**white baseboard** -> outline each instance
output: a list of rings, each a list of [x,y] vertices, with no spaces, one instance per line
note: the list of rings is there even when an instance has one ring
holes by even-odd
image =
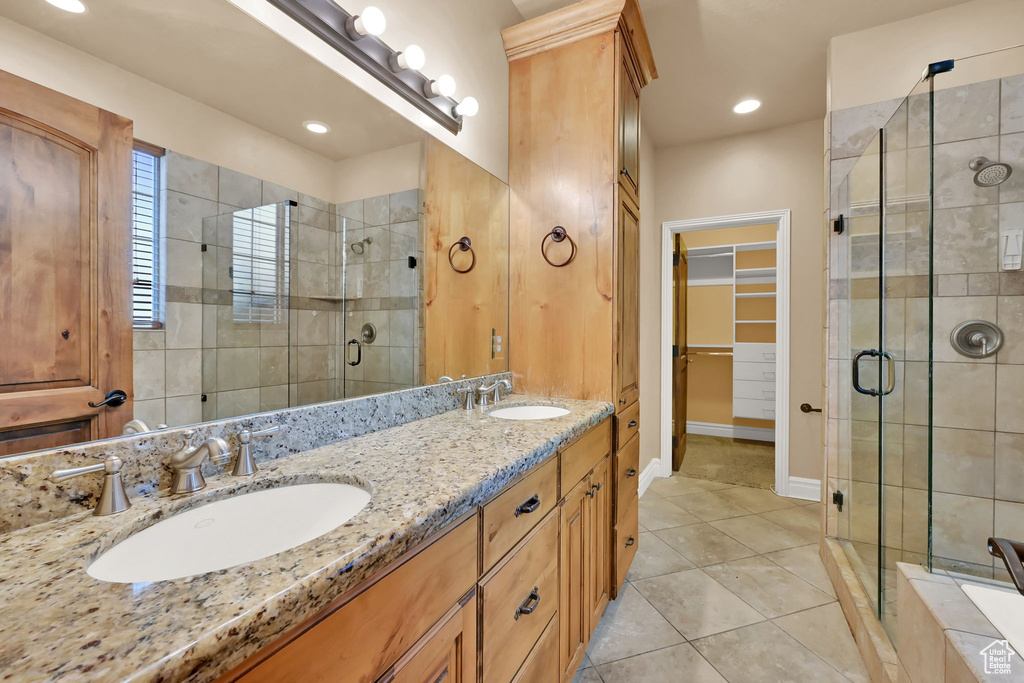
[[[720,437],[773,442],[775,441],[775,429],[730,425],[691,421],[687,421],[687,433]]]
[[[788,479],[788,487],[787,496],[807,500],[820,501],[821,485],[820,480],[800,477],[790,476]]]
[[[639,495],[642,496],[654,479],[658,477],[661,466],[661,458],[657,458],[648,463],[648,464],[640,475],[638,486]]]

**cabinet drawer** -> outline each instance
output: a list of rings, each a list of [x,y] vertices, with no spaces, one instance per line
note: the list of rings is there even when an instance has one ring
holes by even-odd
[[[276,683],[339,680],[339,672],[343,670],[346,682],[373,682],[403,655],[471,589],[477,577],[478,518],[474,515],[361,592],[359,586],[352,590],[357,595],[338,607],[332,606],[286,636],[291,641],[275,651],[273,644],[266,649],[272,653],[260,663],[254,659],[250,668],[245,663],[232,673],[248,671],[241,675],[220,680],[240,680],[246,683]]]
[[[638,522],[638,499],[634,498],[623,517],[614,528],[614,535],[615,553],[614,551],[615,567],[616,593],[622,587],[631,564],[637,552],[639,543]]]
[[[774,362],[734,362],[733,367],[733,380],[769,381],[774,382],[776,379],[776,367]]]
[[[616,502],[615,511],[615,520],[620,521],[624,518],[630,503],[638,496],[639,464],[639,449],[640,439],[636,434],[624,447],[620,448],[615,457],[615,498]]]
[[[611,448],[611,419],[605,419],[604,421],[563,449],[561,453],[561,492],[567,492],[573,489],[579,481],[589,473],[605,455],[609,455]]]
[[[525,541],[479,582],[482,601],[482,669],[484,681],[509,681],[521,667],[533,647],[557,610],[558,602],[558,559],[559,515],[554,511],[544,519]]]
[[[552,457],[543,464],[536,468],[522,480],[483,506],[483,549],[484,571],[488,570],[522,539],[558,503],[558,457]]]
[[[733,384],[733,395],[734,399],[750,399],[774,401],[775,399],[776,386],[774,382],[735,380]]]
[[[627,408],[623,410],[620,414],[615,416],[616,424],[616,448],[620,449],[639,431],[639,415],[640,407],[639,400]]]
[[[733,349],[734,361],[739,362],[764,362],[768,361],[773,362],[776,360],[776,345],[773,343],[736,343]]]
[[[560,683],[560,677],[558,639],[558,614],[556,613],[551,619],[544,631],[528,656],[525,662],[511,683]]]
[[[734,417],[754,419],[758,419],[775,420],[775,402],[772,400],[765,400],[734,398],[733,403],[733,413]]]

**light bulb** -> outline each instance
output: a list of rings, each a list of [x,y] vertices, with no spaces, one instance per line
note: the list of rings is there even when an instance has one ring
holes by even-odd
[[[471,117],[477,114],[479,110],[479,103],[474,97],[467,97],[454,107],[455,115],[462,116]]]
[[[761,106],[761,102],[754,99],[741,101],[741,102],[734,106],[733,110],[735,113],[742,114],[753,112]]]
[[[450,97],[453,96],[456,90],[456,83],[453,77],[447,74],[443,74],[436,81],[436,89],[439,94],[446,97]]]
[[[317,121],[306,121],[303,125],[310,132],[318,134],[327,134],[331,129],[328,125]]]
[[[399,53],[396,58],[396,62],[400,69],[407,69],[418,70],[422,69],[425,63],[425,53],[418,45],[409,45],[405,50]]]
[[[361,36],[370,35],[379,36],[386,30],[386,20],[382,11],[374,6],[369,6],[364,9],[362,13],[354,18],[353,25],[354,31]]]
[[[85,5],[79,0],[47,0],[48,3],[60,9],[73,13],[82,13],[86,11]]]

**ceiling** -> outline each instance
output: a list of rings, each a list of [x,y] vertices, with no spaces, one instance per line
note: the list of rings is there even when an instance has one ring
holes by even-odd
[[[86,0],[90,11],[80,15],[66,13],[40,0],[0,1],[0,15],[87,53],[274,134],[335,161],[422,140],[422,131],[386,106],[228,3],[205,0]],[[309,134],[301,124],[309,119],[328,123],[334,129],[326,135]]]
[[[643,117],[645,129],[659,148],[822,118],[825,113],[827,44],[830,38],[960,4],[965,0],[710,0],[639,0],[660,77],[643,91]],[[513,0],[527,19],[571,3],[563,0]],[[762,108],[742,117],[731,112],[736,102],[750,98],[762,100]]]

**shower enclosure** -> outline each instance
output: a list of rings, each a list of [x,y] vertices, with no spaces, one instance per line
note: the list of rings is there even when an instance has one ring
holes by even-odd
[[[1024,226],[1024,46],[933,65],[859,157],[832,200],[833,233],[829,249],[829,499],[828,534],[839,539],[880,620],[893,638],[896,615],[895,562],[906,562],[1000,580],[1008,578],[1001,562],[988,554],[986,541],[991,535],[1024,540],[1024,272],[1020,268]]]

